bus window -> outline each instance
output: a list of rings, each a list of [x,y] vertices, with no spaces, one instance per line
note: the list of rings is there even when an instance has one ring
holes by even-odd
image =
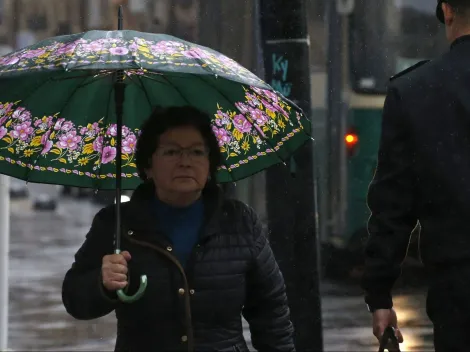
[[[355,10],[351,17],[349,34],[350,62],[350,71],[351,83],[354,90],[361,93],[385,94],[389,77],[405,69],[422,60],[431,59],[440,55],[448,49],[444,28],[438,21],[435,15],[436,2],[427,0],[358,0],[355,5]]]

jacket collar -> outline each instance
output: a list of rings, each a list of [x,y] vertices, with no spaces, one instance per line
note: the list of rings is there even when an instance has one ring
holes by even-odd
[[[153,202],[156,192],[153,182],[145,182],[137,187],[130,200],[125,207],[127,211],[123,212],[124,218],[124,223],[127,228],[136,231],[147,233],[158,233],[158,228],[153,210]],[[203,228],[201,232],[201,240],[218,232],[220,228],[220,220],[222,209],[223,197],[223,193],[220,187],[215,184],[208,184],[202,194],[205,210],[205,218]]]
[[[465,44],[465,43],[470,44],[470,35],[463,35],[454,40],[451,44],[450,48],[451,50],[457,48],[455,47],[460,47]]]

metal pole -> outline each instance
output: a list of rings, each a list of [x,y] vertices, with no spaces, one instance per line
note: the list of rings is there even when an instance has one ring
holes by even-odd
[[[9,180],[8,176],[0,175],[0,351],[6,351],[8,343],[8,327],[9,287],[8,283],[9,269],[9,246],[10,228],[9,224],[10,218]]]
[[[318,237],[313,142],[309,142],[294,155],[295,168],[282,166],[268,169],[266,175],[267,206],[270,232],[270,241],[286,281],[288,299],[295,331],[296,350],[323,352],[322,320],[319,267],[319,244]],[[305,4],[303,0],[260,0],[260,12],[266,81],[279,91],[299,105],[307,115],[311,115],[311,96],[309,58],[309,40],[307,26]]]

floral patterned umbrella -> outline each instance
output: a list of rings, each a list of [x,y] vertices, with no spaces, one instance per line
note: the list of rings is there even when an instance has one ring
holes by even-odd
[[[122,148],[122,189],[133,189],[140,183],[134,159],[134,149],[141,124],[156,106],[174,106],[191,105],[209,113],[225,164],[219,168],[218,179],[221,183],[239,180],[289,158],[296,149],[310,139],[310,123],[301,110],[249,71],[227,57],[213,50],[166,35],[142,33],[133,31],[91,31],[84,33],[52,38],[0,58],[0,172],[26,181],[103,189],[115,189],[118,136],[115,91],[116,70],[124,74],[125,99],[123,105]]]

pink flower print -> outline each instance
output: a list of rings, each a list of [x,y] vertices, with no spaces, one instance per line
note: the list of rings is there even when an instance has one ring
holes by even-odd
[[[235,105],[239,111],[243,114],[249,113],[250,109],[247,105],[243,103],[238,102],[236,103],[235,104]]]
[[[53,124],[53,117],[50,116],[45,119],[43,117],[43,121],[45,125],[46,126],[48,127],[46,128],[50,128]]]
[[[278,102],[278,98],[277,94],[269,90],[263,89],[257,87],[253,87],[252,85],[251,89],[258,94],[267,98],[276,103]]]
[[[257,131],[259,134],[260,135],[264,138],[266,138],[266,136],[262,130],[258,125],[254,125],[254,127]]]
[[[110,125],[106,133],[107,135],[115,137],[116,135],[117,137],[117,125],[115,124],[111,124],[113,125]]]
[[[94,41],[88,44],[84,45],[83,46],[83,50],[86,51],[97,52],[103,50],[103,43],[96,41]]]
[[[74,126],[72,122],[68,121],[67,121],[63,123],[61,127],[61,130],[67,132],[71,130]]]
[[[0,116],[2,116],[8,114],[10,112],[13,105],[14,104],[8,103],[10,104],[0,104]]]
[[[248,98],[248,104],[252,106],[253,107],[257,107],[261,106],[261,102],[253,95],[249,93],[246,93],[246,97]]]
[[[4,116],[0,118],[0,126],[4,124],[8,119],[8,116]]]
[[[268,120],[267,117],[263,111],[256,109],[252,109],[250,112],[251,117],[253,118],[258,126],[262,126],[265,125]]]
[[[263,99],[262,102],[262,103],[267,111],[269,111],[273,113],[275,113],[278,109],[270,103],[267,101]]]
[[[69,43],[57,49],[54,54],[58,56],[65,55],[74,51],[76,47],[77,44],[75,43]]]
[[[78,45],[82,45],[86,44],[86,41],[83,39],[79,39],[77,40],[64,45],[56,50],[54,54],[58,56],[60,55],[69,54],[73,53]]]
[[[277,103],[278,103],[279,98],[278,97],[275,93],[268,90],[262,90],[265,96],[271,100],[272,102]]]
[[[138,45],[135,43],[133,43],[129,45],[128,48],[131,52],[136,52],[138,49]]]
[[[76,132],[77,131],[73,130],[59,137],[59,141],[57,142],[57,146],[62,149],[66,149],[73,150],[77,149],[78,145],[82,138],[81,137],[76,135]]]
[[[93,142],[93,150],[97,152],[101,153],[103,149],[103,145],[104,137],[102,136],[98,136]]]
[[[45,130],[51,127],[52,123],[52,117],[44,117],[41,119],[39,119],[34,122],[34,126],[39,128],[41,130]]]
[[[24,122],[31,119],[31,113],[27,110],[24,108],[18,108],[13,112],[12,117],[12,118],[17,119],[22,122]]]
[[[7,133],[7,129],[5,127],[1,126],[0,129],[0,139],[2,139]]]
[[[49,140],[48,139],[45,143],[43,148],[41,152],[41,155],[44,155],[48,153],[51,149],[53,145],[53,142]]]
[[[216,117],[215,122],[215,123],[218,127],[222,127],[223,126],[222,119],[220,117]]]
[[[137,140],[135,135],[134,134],[130,134],[122,143],[122,152],[126,154],[130,154],[134,153]]]
[[[289,115],[280,105],[276,104],[277,105],[273,105],[273,108],[279,112],[285,117],[288,118],[289,116]]]
[[[240,114],[234,117],[233,120],[234,125],[237,130],[243,133],[247,133],[251,131],[252,127],[251,123],[242,115]]]
[[[101,128],[99,127],[99,123],[96,122],[92,124],[92,128],[97,135],[99,133]]]
[[[157,55],[166,54],[170,54],[168,55],[174,54],[178,52],[183,48],[182,44],[178,42],[168,41],[161,41],[154,45],[150,47],[152,54]]]
[[[51,133],[51,131],[49,131],[45,133],[41,138],[41,143],[42,145],[46,145],[47,142]]]
[[[197,48],[196,48],[185,51],[184,50],[181,54],[188,58],[201,59],[205,58],[209,55],[203,53],[201,49],[197,50]]]
[[[43,49],[36,49],[34,50],[28,50],[26,51],[21,55],[23,59],[24,58],[29,59],[38,57],[46,53],[47,52]]]
[[[220,147],[221,147],[230,142],[230,137],[228,133],[225,129],[221,128],[220,129],[215,126],[213,126],[212,129],[218,141]]]
[[[101,162],[102,164],[106,164],[111,162],[115,159],[117,152],[115,147],[106,146],[103,150],[101,158]]]
[[[127,48],[123,47],[117,47],[109,49],[109,52],[113,55],[120,55],[118,56],[126,55],[130,52],[129,51]]]
[[[33,132],[34,130],[32,126],[31,128],[31,121],[27,121],[20,124],[16,125],[12,131],[11,130],[10,134],[13,138],[23,140],[21,141],[26,141]]]
[[[128,127],[126,126],[122,126],[122,136],[124,139],[127,135],[128,137],[128,135],[130,131]]]
[[[62,126],[62,125],[65,120],[64,118],[59,118],[56,122],[54,126],[54,130],[60,130]]]
[[[20,60],[20,58],[16,56],[12,56],[14,57],[7,57],[1,60],[0,64],[3,65],[13,65],[19,62]]]
[[[88,124],[87,126],[83,127],[80,129],[80,133],[81,135],[85,135],[89,137],[92,137],[96,135],[99,131],[98,123],[94,123],[92,124]]]

